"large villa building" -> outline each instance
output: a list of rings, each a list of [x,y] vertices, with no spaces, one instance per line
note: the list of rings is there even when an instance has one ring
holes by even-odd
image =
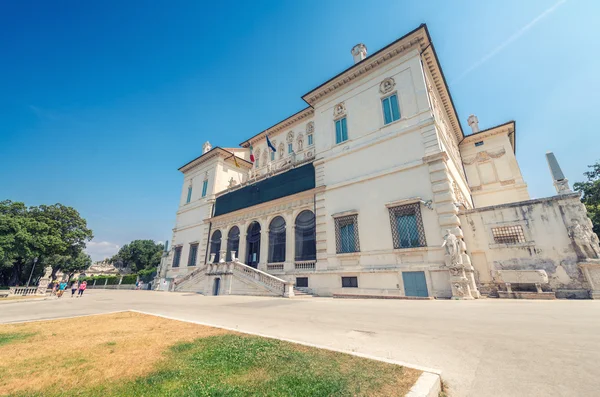
[[[164,253],[157,287],[177,291],[197,291],[208,295],[239,294],[292,296],[299,291],[324,296],[412,297],[470,299],[484,295],[522,297],[528,290],[532,297],[599,297],[600,284],[599,246],[578,194],[571,191],[553,155],[547,155],[558,195],[532,201],[515,156],[517,138],[515,121],[480,130],[476,116],[467,118],[472,131],[463,131],[426,25],[421,26],[369,56],[363,43],[351,49],[355,64],[302,96],[308,107],[240,143],[239,148],[224,148],[205,142],[200,156],[179,168],[184,178],[170,249]]]

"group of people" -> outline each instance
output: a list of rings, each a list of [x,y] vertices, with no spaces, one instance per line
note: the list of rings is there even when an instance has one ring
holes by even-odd
[[[75,296],[78,297],[82,296],[87,287],[87,282],[83,281],[80,285],[76,279],[71,284],[71,298]],[[58,296],[56,297],[61,298],[67,288],[68,284],[67,280],[63,280],[59,282],[57,281],[53,281],[52,294]],[[75,294],[78,292],[77,296]]]

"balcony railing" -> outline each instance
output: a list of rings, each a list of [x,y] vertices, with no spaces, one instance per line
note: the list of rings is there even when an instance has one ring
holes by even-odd
[[[306,261],[295,261],[294,266],[295,270],[315,270],[315,268],[316,260],[308,260]]]
[[[284,263],[268,263],[267,266],[267,270],[270,271],[283,271],[284,269]]]

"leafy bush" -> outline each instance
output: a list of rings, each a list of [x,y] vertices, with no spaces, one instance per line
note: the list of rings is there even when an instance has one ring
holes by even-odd
[[[137,275],[135,274],[124,275],[121,284],[124,285],[131,285],[136,283],[137,279]]]

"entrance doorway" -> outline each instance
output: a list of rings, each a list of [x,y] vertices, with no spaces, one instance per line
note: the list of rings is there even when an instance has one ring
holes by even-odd
[[[259,222],[253,221],[249,226],[247,232],[247,247],[246,264],[257,269],[260,258],[260,250],[261,228]]]
[[[428,297],[428,293],[425,275],[423,271],[416,272],[402,272],[402,274],[405,292],[405,296],[422,297]]]
[[[214,282],[213,293],[214,296],[218,296],[220,291],[220,278],[215,278]]]

